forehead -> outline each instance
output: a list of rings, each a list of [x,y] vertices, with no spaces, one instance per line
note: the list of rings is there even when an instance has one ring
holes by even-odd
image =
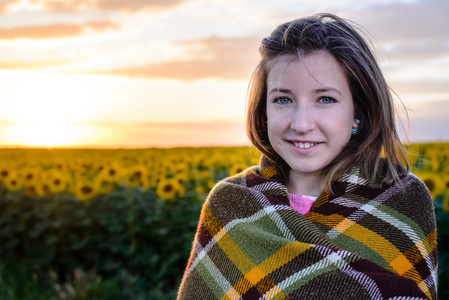
[[[328,51],[320,50],[303,55],[289,54],[284,54],[272,59],[268,65],[267,86],[279,85],[281,83],[294,83],[299,81],[303,84],[322,85],[326,86],[330,85],[334,85],[342,87],[349,88],[348,84],[347,77],[340,63]]]

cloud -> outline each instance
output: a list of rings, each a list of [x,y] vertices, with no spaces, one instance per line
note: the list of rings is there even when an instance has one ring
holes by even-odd
[[[260,44],[260,38],[220,38],[214,37],[209,39],[179,42],[174,45],[185,48],[188,54],[191,59],[183,61],[173,61],[128,68],[124,68],[93,72],[121,76],[151,78],[166,78],[190,81],[205,78],[218,78],[226,80],[239,79],[243,79],[248,80],[258,61],[258,48]]]
[[[28,26],[8,28],[0,28],[0,40],[9,40],[21,38],[36,39],[61,38],[79,36],[86,33],[86,31],[93,31],[100,32],[112,29],[117,29],[118,25],[115,23],[107,21],[101,22],[89,22],[81,24],[54,24],[48,25]]]
[[[368,7],[359,18],[366,20],[366,23],[377,32],[381,33],[383,37],[394,40],[414,41],[421,40],[436,40],[447,39],[447,14],[449,7],[449,3],[445,0],[423,0],[410,3],[402,2],[396,2],[388,4],[379,4]]]
[[[2,13],[6,12],[15,5],[24,2],[40,8],[46,11],[54,13],[65,13],[76,12],[84,10],[94,10],[113,11],[133,13],[144,10],[159,11],[170,9],[181,4],[183,0],[126,0],[122,1],[116,0],[8,0],[0,3],[0,12]]]
[[[415,142],[442,141],[449,141],[449,133],[447,129],[449,126],[449,118],[447,118],[447,111],[449,111],[449,100],[444,101],[427,101],[420,103],[416,103],[408,107],[410,126],[410,141]],[[406,120],[402,120],[404,124],[406,124]]]
[[[22,69],[20,70],[29,69],[27,70],[34,69],[40,69],[52,66],[60,65],[68,62],[66,61],[32,61],[28,62],[26,61],[22,61],[10,62],[0,61],[0,68],[1,70],[12,69]]]
[[[180,0],[128,0],[124,1],[110,0],[96,0],[98,1],[93,1],[95,6],[103,10],[109,10],[130,12],[134,12],[142,10],[150,10],[159,11],[169,9],[179,5],[183,2]]]
[[[0,2],[0,13],[6,13],[11,5],[12,5],[16,3],[20,2],[20,0],[8,0]]]
[[[91,7],[93,3],[93,1],[83,0],[71,1],[49,0],[45,1],[39,0],[31,0],[32,3],[41,7],[45,10],[49,12],[56,13],[60,12],[62,13],[66,13],[75,12]]]
[[[361,11],[354,11],[350,12],[349,19],[357,21],[363,28],[367,30],[370,37],[374,37],[374,41],[380,40],[382,43],[386,42],[392,48],[388,50],[390,59],[404,61],[419,58],[423,59],[439,56],[447,55],[449,48],[448,42],[449,38],[447,31],[448,25],[447,13],[449,10],[449,2],[445,0],[420,0],[422,1],[404,2],[394,2],[372,5]]]
[[[409,94],[431,94],[438,93],[447,94],[449,100],[449,86],[447,81],[439,80],[430,80],[423,79],[419,80],[410,80],[401,82],[392,80],[390,84],[395,90],[405,92]]]

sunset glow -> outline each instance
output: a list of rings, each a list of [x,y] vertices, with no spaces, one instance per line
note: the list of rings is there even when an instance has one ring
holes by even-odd
[[[449,3],[441,0],[339,1],[317,1],[306,4],[290,0],[274,1],[237,0],[233,1],[177,0],[170,1],[60,0],[0,0],[0,147],[32,146],[49,147],[152,147],[223,145],[240,145],[249,143],[245,135],[245,99],[249,80],[259,58],[258,50],[261,39],[269,34],[281,22],[323,11],[334,13],[357,23],[367,32],[390,85],[409,109],[411,141],[449,140],[448,119],[443,113],[449,109],[449,92],[446,80],[449,70],[449,37],[447,33]]]
[[[27,122],[54,124],[62,122],[78,122],[86,120],[89,115],[88,108],[89,104],[94,100],[89,90],[86,89],[82,81],[73,76],[65,78],[69,76],[53,75],[48,75],[43,72],[33,71],[35,72],[25,71],[13,74],[13,78],[17,82],[16,86],[10,87],[8,111],[7,113],[8,121],[20,123]]]
[[[87,144],[94,141],[93,137],[100,132],[98,129],[92,126],[86,126],[55,122],[43,122],[15,123],[11,124],[10,131],[11,136],[9,138],[13,144],[35,147],[64,147],[85,144]]]

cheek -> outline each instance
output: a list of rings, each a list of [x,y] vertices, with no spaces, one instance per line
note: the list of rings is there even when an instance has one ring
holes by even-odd
[[[268,139],[272,147],[276,148],[276,147],[282,143],[284,135],[289,126],[289,125],[285,120],[285,118],[279,118],[276,114],[276,116],[271,115],[271,119],[269,115],[268,117],[268,121],[267,128]]]
[[[280,128],[282,124],[282,121],[276,113],[269,109],[267,109],[267,117],[268,123],[266,124],[267,128],[268,138],[272,146],[273,144],[280,134],[281,133],[281,129]]]
[[[268,139],[271,145],[273,146],[276,142],[276,138],[277,138],[279,134],[276,127],[276,122],[269,122],[267,127]]]
[[[350,140],[352,132],[351,133],[352,128],[352,124],[353,120],[349,119],[346,115],[344,116],[337,116],[329,117],[331,116],[323,117],[322,120],[321,127],[323,131],[325,131],[329,137],[339,141],[346,144]]]
[[[342,141],[345,145],[348,143],[352,135],[352,120],[353,119],[349,120],[343,124],[342,125],[341,135]]]

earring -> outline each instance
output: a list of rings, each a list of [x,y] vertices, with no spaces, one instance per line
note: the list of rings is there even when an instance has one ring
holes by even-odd
[[[358,128],[352,127],[352,135],[357,135],[359,131],[359,130]],[[355,119],[355,123],[358,125],[361,123],[359,119]]]

